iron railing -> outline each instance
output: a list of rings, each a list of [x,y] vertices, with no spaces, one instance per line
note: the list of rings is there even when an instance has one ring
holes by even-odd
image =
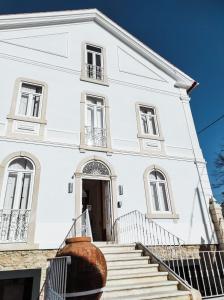
[[[84,76],[92,79],[97,80],[104,81],[105,79],[104,69],[103,67],[90,64],[85,64],[85,68],[84,72],[85,72]]]
[[[64,240],[60,246],[58,250],[58,251],[64,247],[66,239],[68,238],[75,237],[79,237],[77,236],[84,237],[90,237],[92,241],[92,232],[90,222],[89,212],[87,208],[78,218],[77,217],[74,221]]]
[[[4,209],[0,210],[0,242],[2,243],[17,242],[26,242],[27,240],[27,236],[29,223],[30,215],[30,210],[24,209]]]
[[[56,257],[48,260],[49,264],[48,269],[47,267],[46,279],[43,287],[40,293],[40,295],[39,300],[62,300],[66,299],[66,295],[67,273],[67,265],[71,263],[71,259],[68,255],[63,257]]]
[[[118,243],[142,243],[157,259],[161,261],[179,277],[183,279],[186,283],[195,289],[199,290],[203,298],[206,298],[224,295],[224,251],[200,251],[194,247],[194,251],[191,247],[186,247],[183,240],[168,231],[138,211],[133,211],[116,219],[113,229],[114,241]]]
[[[89,126],[85,126],[85,143],[88,145],[98,146],[101,147],[105,147],[107,146],[107,142],[106,129],[102,128],[98,128]]]

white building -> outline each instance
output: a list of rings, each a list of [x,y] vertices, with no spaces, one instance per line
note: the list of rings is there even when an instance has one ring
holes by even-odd
[[[97,10],[71,11],[0,16],[0,25],[0,198],[0,250],[46,249],[57,248],[63,240],[74,218],[80,215],[85,208],[90,208],[91,223],[94,239],[98,241],[110,240],[113,223],[116,218],[134,210],[138,210],[184,240],[186,244],[216,243],[208,210],[208,202],[212,194],[206,170],[206,164],[199,145],[189,104],[190,99],[188,94],[198,83],[154,52]]]

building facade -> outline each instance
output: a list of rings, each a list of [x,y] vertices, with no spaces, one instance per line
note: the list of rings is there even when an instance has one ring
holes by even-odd
[[[94,241],[110,241],[115,219],[131,211],[138,210],[184,240],[186,244],[195,245],[217,243],[208,209],[209,201],[212,194],[206,169],[206,164],[199,145],[190,108],[189,92],[197,85],[195,81],[147,47],[97,10],[76,11],[0,16],[0,83],[0,249],[3,254],[13,250],[30,251],[56,249],[63,240],[74,218],[79,216],[85,209],[89,209]]]

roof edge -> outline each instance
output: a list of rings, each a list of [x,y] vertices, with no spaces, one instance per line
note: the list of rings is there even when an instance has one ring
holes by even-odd
[[[166,73],[172,78],[176,81],[175,86],[185,88],[187,91],[191,88],[195,81],[195,80],[190,77],[144,44],[136,38],[105,15],[96,9],[84,9],[80,10],[74,10],[51,12],[27,13],[22,14],[0,15],[0,30],[17,29],[21,28],[46,26],[73,23],[94,21],[100,25],[125,43],[130,47],[155,65]]]

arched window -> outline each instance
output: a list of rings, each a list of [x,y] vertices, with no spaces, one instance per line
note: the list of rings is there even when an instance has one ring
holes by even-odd
[[[167,212],[171,211],[170,204],[168,188],[166,177],[159,171],[158,170],[154,170],[149,173],[150,192],[152,201],[152,205],[153,211],[162,212]]]
[[[100,161],[90,161],[84,166],[83,170],[83,174],[92,175],[98,175],[109,176],[110,174],[110,173],[107,167]]]
[[[34,172],[34,167],[31,161],[25,158],[17,158],[10,162],[7,171],[5,186],[5,191],[2,206],[3,209],[24,209],[26,210],[31,208],[31,200],[32,188]]]

